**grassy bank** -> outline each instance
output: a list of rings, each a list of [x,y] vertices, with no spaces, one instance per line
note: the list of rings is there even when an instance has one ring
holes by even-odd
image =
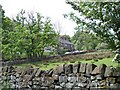
[[[110,66],[117,67],[118,65],[118,63],[112,62],[112,58],[103,58],[105,59],[95,60],[77,60],[79,59],[68,61],[60,61],[56,60],[48,61],[41,61],[32,63],[22,64],[16,65],[14,66],[24,68],[30,65],[34,67],[35,68],[39,68],[43,70],[48,70],[52,68],[54,68],[60,65],[65,64],[70,64],[71,62],[71,64],[80,62],[83,63],[92,63],[98,65],[103,64],[107,64],[105,65]]]

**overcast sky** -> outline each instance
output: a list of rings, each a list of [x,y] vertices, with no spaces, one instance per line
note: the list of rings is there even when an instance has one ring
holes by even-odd
[[[54,23],[59,23],[61,27],[61,34],[66,34],[72,36],[73,36],[74,32],[75,23],[73,23],[73,22],[69,20],[64,18],[63,15],[63,14],[68,13],[72,11],[71,6],[66,4],[65,1],[66,0],[0,0],[0,4],[2,5],[4,10],[5,10],[5,15],[9,17],[15,17],[17,13],[19,13],[21,10],[22,9],[26,10],[28,12],[38,12],[42,14],[43,16],[47,16],[51,18],[53,23],[56,24]]]

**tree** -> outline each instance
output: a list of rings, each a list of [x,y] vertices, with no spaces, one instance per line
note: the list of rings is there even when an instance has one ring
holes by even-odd
[[[78,11],[78,12],[82,17],[82,18],[75,15],[75,13],[71,13],[70,15],[71,19],[75,21],[79,26],[80,23],[84,23],[82,24],[85,25],[90,29],[94,31],[97,35],[98,36],[104,41],[102,42],[106,42],[112,50],[115,50],[120,48],[120,2],[79,2],[76,0],[77,1],[67,0],[66,3],[71,5],[74,10]],[[120,58],[118,59],[119,61],[120,59]],[[83,18],[85,19],[82,19]]]
[[[97,37],[92,33],[91,33],[87,30],[77,30],[73,37],[72,36],[72,41],[75,45],[77,50],[89,50],[96,49],[96,48],[100,42],[98,38],[99,37]]]
[[[58,42],[56,38],[58,37],[58,35],[55,31],[52,24],[51,23],[50,19],[44,17],[38,13],[29,13],[28,16],[25,16],[26,12],[23,10],[18,14],[17,14],[16,18],[12,19],[9,18],[4,16],[2,21],[3,23],[2,28],[0,32],[0,35],[2,32],[2,53],[3,59],[12,59],[26,57],[30,58],[33,57],[38,57],[43,56],[44,50],[44,48],[50,46],[54,48],[55,47],[57,47]]]
[[[1,9],[0,7],[1,19],[1,25],[0,29],[1,27],[0,33],[2,34],[1,37],[1,42],[2,46],[1,44],[2,50],[1,48],[2,58],[10,56],[12,48],[9,40],[10,38],[10,34],[8,33],[11,33],[13,28],[13,23],[9,18],[4,15],[5,11],[3,10],[1,5],[0,4]],[[9,55],[8,56],[8,54],[9,54]],[[12,55],[11,54],[11,56],[12,56]]]

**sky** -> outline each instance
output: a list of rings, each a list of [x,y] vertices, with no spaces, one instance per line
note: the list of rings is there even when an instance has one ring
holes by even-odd
[[[46,17],[50,17],[52,21],[53,24],[56,24],[56,27],[58,24],[61,29],[60,31],[61,35],[65,35],[64,34],[68,35],[73,36],[75,31],[74,29],[76,25],[74,22],[64,18],[63,15],[64,14],[70,13],[72,10],[71,6],[65,3],[65,0],[0,0],[0,3],[5,11],[5,15],[11,18],[15,17],[21,10],[22,9],[23,9],[27,12],[35,12],[33,13],[38,12],[42,14],[42,15]]]

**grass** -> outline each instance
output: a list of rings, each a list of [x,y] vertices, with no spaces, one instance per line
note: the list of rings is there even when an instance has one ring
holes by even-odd
[[[105,58],[97,61],[95,60],[84,61],[86,60],[80,62],[85,63],[92,63],[96,65],[105,64],[108,66],[110,66],[117,67],[118,65],[118,63],[114,62],[112,62],[112,59],[114,58]]]
[[[48,69],[54,68],[60,65],[64,64],[64,62],[54,62],[56,63],[52,62],[41,61],[37,62],[36,62],[24,64],[14,65],[17,67],[24,68],[28,66],[33,66],[33,68],[40,68],[42,70],[50,70]]]
[[[92,63],[96,65],[105,64],[108,66],[110,66],[117,67],[118,65],[118,63],[112,62],[112,58],[103,58],[105,59],[95,60],[79,60],[75,59],[77,60],[67,61],[54,61],[56,60],[48,61],[42,61],[31,63],[24,64],[14,65],[17,67],[24,68],[30,65],[34,67],[35,68],[40,68],[42,70],[48,70],[52,68],[54,68],[60,65],[67,64],[73,63],[72,64],[80,62],[83,63]]]

